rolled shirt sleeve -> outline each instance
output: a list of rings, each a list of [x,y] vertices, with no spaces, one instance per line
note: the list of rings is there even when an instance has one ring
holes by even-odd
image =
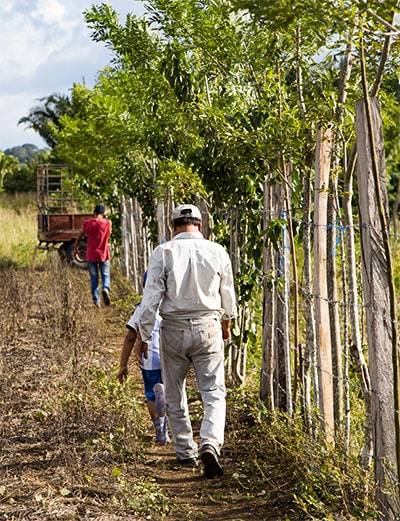
[[[141,304],[137,305],[126,326],[129,329],[135,332],[136,333],[138,332],[139,324],[140,309],[140,305]]]

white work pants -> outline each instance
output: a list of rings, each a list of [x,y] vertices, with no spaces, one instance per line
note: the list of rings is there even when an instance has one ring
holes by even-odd
[[[197,386],[202,398],[204,409],[204,413],[200,430],[200,448],[207,444],[212,445],[219,454],[224,441],[225,418],[226,414],[224,367],[224,350],[220,320],[209,318],[202,318],[190,320],[163,320],[160,329],[160,346],[163,380],[165,387],[168,420],[172,437],[172,442],[177,455],[177,459],[181,460],[198,456],[198,445],[194,440],[188,408],[186,389],[186,378],[191,363],[194,369]]]

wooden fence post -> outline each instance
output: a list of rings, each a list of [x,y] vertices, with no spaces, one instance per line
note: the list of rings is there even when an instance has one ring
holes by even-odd
[[[314,212],[315,229],[314,238],[314,257],[315,285],[314,283],[316,328],[317,338],[317,351],[319,386],[320,395],[319,399],[323,425],[328,441],[333,441],[334,427],[333,388],[332,360],[330,332],[329,310],[327,280],[327,208],[330,166],[332,140],[331,131],[320,129],[317,138],[315,169],[315,189]]]
[[[358,160],[357,168],[361,233],[363,291],[366,310],[369,361],[372,393],[371,402],[375,471],[377,486],[377,501],[381,514],[380,519],[386,521],[399,519],[398,474],[396,443],[396,423],[399,413],[396,409],[396,395],[398,391],[393,383],[397,380],[392,349],[393,332],[392,328],[394,324],[388,320],[388,313],[391,308],[387,252],[384,246],[384,235],[389,230],[383,230],[379,204],[383,206],[388,224],[388,205],[382,125],[378,98],[373,98],[369,100],[370,116],[367,112],[367,104],[365,98],[356,103],[357,146]],[[381,201],[378,200],[375,172],[378,178]],[[373,133],[371,137],[369,130],[371,122]],[[375,146],[371,148],[371,140]]]
[[[275,321],[276,285],[271,283],[271,279],[272,275],[275,271],[275,259],[272,245],[263,245],[263,307],[262,342],[262,366],[260,384],[260,397],[270,411],[274,410],[276,406],[274,391],[274,374],[275,356],[274,343]],[[264,182],[264,208],[263,229],[267,230],[273,209],[273,199],[271,187],[267,179]]]

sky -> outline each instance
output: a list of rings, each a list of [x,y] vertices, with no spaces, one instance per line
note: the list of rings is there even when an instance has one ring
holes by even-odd
[[[84,83],[91,88],[95,83],[98,71],[107,65],[111,59],[111,52],[101,43],[93,42],[84,20],[83,11],[106,0],[0,0],[0,151],[28,143],[43,148],[47,145],[36,132],[18,124],[20,118],[28,115],[31,108],[40,105],[39,99],[54,94],[69,94],[74,83]],[[107,0],[119,14],[121,23],[125,23],[126,13],[141,15],[145,13],[144,2],[131,0]]]

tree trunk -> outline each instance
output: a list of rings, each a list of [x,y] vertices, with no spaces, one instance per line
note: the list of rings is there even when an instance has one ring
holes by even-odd
[[[391,275],[388,271],[391,260],[384,238],[388,236],[388,209],[382,128],[378,98],[360,100],[356,105],[357,146],[358,156],[358,177],[361,235],[364,301],[366,308],[369,358],[372,390],[372,416],[375,466],[375,476],[377,484],[377,501],[381,514],[380,520],[390,521],[397,519],[400,513],[398,491],[398,470],[396,439],[398,415],[398,365],[395,360],[398,345],[393,346],[393,339],[396,334],[393,328],[396,324],[387,320],[388,311],[393,309],[390,287]]]
[[[122,256],[121,254],[122,264],[121,266],[122,270],[122,275],[128,279],[130,278],[129,275],[129,233],[127,227],[127,217],[126,198],[122,193],[120,203],[120,210],[121,220],[120,218],[121,226],[121,242]]]
[[[398,238],[398,210],[400,203],[400,178],[397,183],[396,198],[394,204],[393,202],[392,217],[393,227],[394,233],[394,237],[397,242]]]
[[[290,326],[289,322],[290,308],[289,297],[290,275],[290,256],[289,233],[286,226],[282,232],[282,240],[281,251],[279,257],[277,273],[277,279],[282,281],[276,294],[277,298],[277,303],[276,307],[277,313],[276,323],[280,326],[276,328],[277,364],[278,370],[277,377],[280,386],[276,389],[278,396],[278,403],[280,410],[287,412],[289,416],[292,416],[293,410],[291,357],[290,338]],[[283,186],[276,184],[274,188],[279,189],[279,206],[284,208],[284,191]],[[286,218],[286,214],[284,211],[279,218]]]
[[[331,335],[333,368],[335,376],[334,383],[334,402],[336,435],[342,430],[344,398],[343,380],[343,359],[347,362],[348,346],[344,346],[347,354],[343,357],[343,352],[340,335],[340,325],[337,293],[336,260],[335,252],[337,239],[336,220],[340,218],[338,196],[338,183],[340,164],[342,158],[341,151],[342,130],[344,113],[344,107],[347,97],[347,89],[354,58],[354,39],[355,27],[350,27],[345,55],[342,63],[337,103],[335,114],[336,127],[333,139],[332,164],[332,174],[330,178],[330,196],[328,200],[328,221],[331,225],[328,230],[328,273],[328,291],[330,306]],[[343,281],[344,291],[346,291],[346,281],[344,276]],[[347,334],[347,328],[343,333],[345,339]],[[347,326],[347,315],[346,315],[345,326]],[[344,274],[344,266],[341,270]],[[345,418],[348,422],[349,416]],[[348,394],[346,398],[348,404]]]
[[[361,464],[366,468],[371,464],[372,452],[372,429],[371,406],[371,388],[369,370],[363,353],[359,315],[359,308],[357,282],[356,260],[354,230],[354,224],[352,208],[353,182],[353,171],[346,168],[345,171],[343,197],[343,206],[345,230],[345,236],[347,260],[348,306],[349,319],[351,328],[351,333],[350,354],[355,361],[364,399],[366,415],[364,438],[364,445],[361,458]]]
[[[332,367],[335,377],[333,381],[334,393],[334,412],[335,432],[337,436],[342,430],[343,416],[343,380],[342,357],[342,349],[340,335],[340,328],[338,298],[336,257],[337,237],[336,225],[337,215],[336,207],[337,181],[332,179],[337,176],[337,170],[333,166],[333,174],[330,178],[329,182],[330,188],[330,193],[328,198],[327,217],[328,226],[326,231],[327,233],[327,291],[329,307],[330,338],[332,355]]]

